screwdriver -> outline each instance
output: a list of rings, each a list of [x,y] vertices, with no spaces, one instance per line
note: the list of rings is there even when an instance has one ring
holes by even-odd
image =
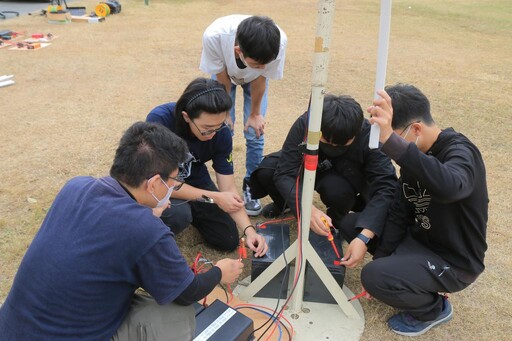
[[[321,217],[321,219],[325,226],[328,232],[328,234],[327,239],[330,241],[336,255],[339,260],[341,258],[337,248],[334,242],[334,240],[329,224],[326,219],[325,217]]]

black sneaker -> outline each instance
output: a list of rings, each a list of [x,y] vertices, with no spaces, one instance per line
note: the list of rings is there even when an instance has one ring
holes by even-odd
[[[279,207],[273,203],[269,203],[271,204],[267,204],[262,210],[261,213],[265,218],[272,219],[277,218],[290,212],[291,212],[290,208],[288,208],[288,207],[283,210]]]

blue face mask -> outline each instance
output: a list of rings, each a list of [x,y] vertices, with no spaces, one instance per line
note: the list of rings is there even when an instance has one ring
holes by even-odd
[[[173,191],[174,187],[174,186],[169,187],[161,178],[160,179],[168,189],[167,194],[160,200],[156,197],[154,193],[150,193],[157,202],[157,204],[156,208],[161,207],[168,205],[170,197]]]

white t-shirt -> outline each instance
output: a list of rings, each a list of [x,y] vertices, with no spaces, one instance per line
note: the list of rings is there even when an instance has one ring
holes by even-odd
[[[261,76],[271,79],[282,79],[285,59],[285,51],[287,43],[287,38],[285,33],[279,27],[280,33],[280,49],[277,58],[268,64],[266,64],[264,69],[255,69],[248,67],[241,69],[236,64],[234,48],[237,29],[240,22],[249,17],[248,15],[231,15],[216,19],[205,31],[203,35],[203,46],[200,65],[201,71],[210,74],[217,74],[226,69],[232,83],[239,85],[248,83]]]

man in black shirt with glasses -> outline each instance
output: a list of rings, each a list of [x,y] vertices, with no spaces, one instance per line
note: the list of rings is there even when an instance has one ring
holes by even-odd
[[[485,167],[479,150],[468,138],[450,128],[441,130],[432,119],[429,100],[421,91],[412,85],[398,84],[377,92],[380,96],[367,111],[372,114],[371,122],[380,125],[380,140],[383,151],[400,166],[400,185],[391,206],[381,239],[373,260],[362,269],[361,281],[369,294],[387,304],[402,311],[389,319],[387,323],[391,330],[401,335],[412,336],[420,335],[437,325],[448,321],[452,318],[453,308],[446,298],[438,293],[459,292],[475,281],[484,268],[484,254],[487,248],[486,239],[486,227],[488,215],[488,197]]]

